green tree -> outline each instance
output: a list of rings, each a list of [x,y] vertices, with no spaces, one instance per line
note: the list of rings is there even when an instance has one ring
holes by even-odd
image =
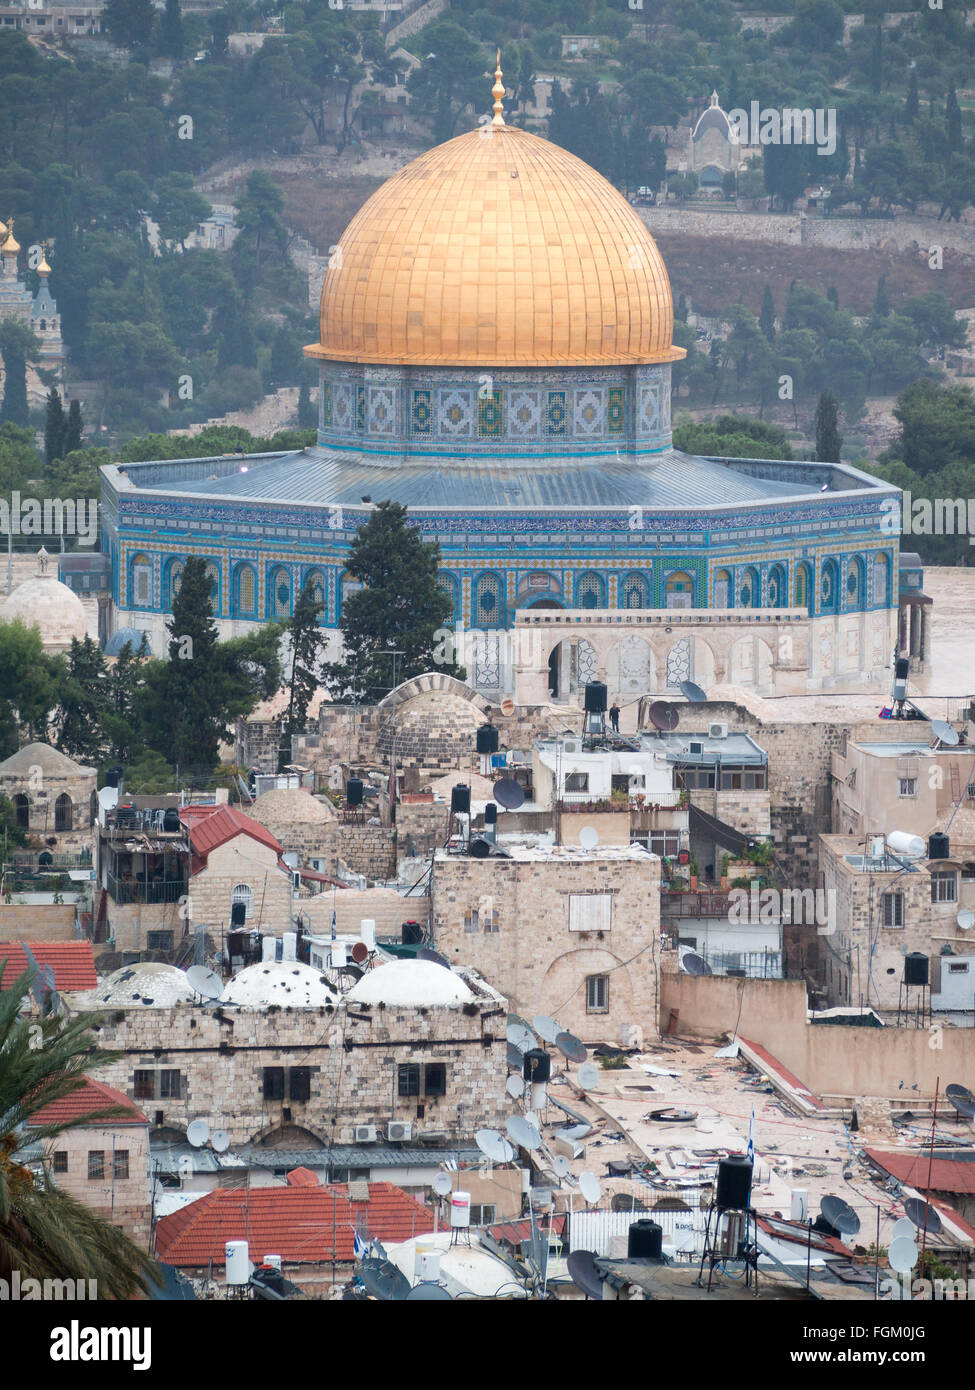
[[[166,0],[165,8],[161,23],[160,45],[163,55],[175,61],[182,61],[185,51],[185,36],[182,15],[179,0]]]
[[[820,462],[839,462],[842,440],[838,428],[838,409],[835,397],[828,391],[824,391],[819,398],[815,417],[816,459]]]
[[[403,653],[396,660],[396,681],[407,680],[434,667],[445,674],[461,676],[443,629],[452,613],[452,601],[436,581],[440,552],[437,542],[424,542],[418,529],[409,523],[405,506],[386,500],[375,507],[354,538],[346,567],[348,575],[364,587],[343,597],[340,625],[343,638],[343,661],[325,666],[324,680],[338,695],[371,700],[393,687],[393,650]]]
[[[919,380],[907,387],[898,398],[893,412],[901,427],[901,435],[883,458],[898,458],[915,474],[924,477],[945,469],[971,469],[975,462],[975,394],[966,386],[943,386],[931,380]]]
[[[150,40],[155,12],[151,0],[107,0],[102,12],[103,22],[115,43],[121,47],[134,49],[147,47]]]
[[[426,51],[424,61],[410,76],[407,83],[415,112],[432,120],[435,142],[448,140],[454,134],[461,112],[472,105],[475,111],[487,112],[491,107],[490,82],[487,76],[489,66],[485,52],[463,27],[449,18],[427,26],[422,32],[423,47]]]
[[[183,250],[186,238],[196,227],[212,215],[212,205],[194,190],[192,176],[175,172],[163,176],[156,183],[152,212],[159,227],[159,235],[165,242],[178,244]]]
[[[289,760],[292,736],[305,731],[309,703],[320,683],[319,673],[322,651],[322,635],[320,619],[324,609],[324,600],[315,596],[310,578],[305,584],[295,604],[291,618],[285,625],[291,644],[291,673],[288,709],[282,724],[282,735],[279,753],[279,771]]]
[[[769,343],[774,343],[776,334],[775,323],[775,308],[770,285],[766,283],[764,287],[759,320],[759,324],[762,331]]]
[[[26,427],[29,422],[26,382],[27,361],[36,358],[41,348],[41,341],[33,332],[26,320],[15,316],[0,320],[0,354],[3,358],[4,374],[4,390],[3,403],[0,409],[0,422],[8,421]]]
[[[890,313],[891,309],[889,295],[886,284],[886,276],[882,275],[878,280],[873,309],[874,314],[880,317],[887,317]]]
[[[919,96],[916,66],[912,61],[910,68],[909,85],[905,105],[905,115],[908,122],[912,124],[917,120],[919,111]]]
[[[34,740],[44,741],[47,737],[48,712],[57,704],[57,691],[64,672],[64,663],[58,658],[45,654],[38,629],[16,620],[12,622],[0,622],[0,741],[3,757],[15,752],[21,730]]]
[[[957,152],[962,148],[963,139],[960,107],[958,102],[954,84],[952,84],[949,89],[946,107],[946,136],[948,151]]]
[[[299,429],[317,429],[317,410],[310,398],[310,390],[307,382],[302,382],[299,391],[297,411],[297,421]]]
[[[64,446],[66,437],[67,421],[60,393],[57,388],[52,386],[48,392],[45,416],[45,461],[49,465],[56,459],[61,459],[66,451]]]
[[[4,795],[0,795],[0,832],[5,848],[20,848],[26,846],[28,838],[27,833],[18,825],[16,808],[11,800]]]
[[[83,435],[84,425],[80,401],[74,397],[70,402],[65,425],[62,457],[66,459],[67,457],[83,448]]]
[[[720,416],[713,420],[696,422],[688,416],[679,417],[674,429],[674,445],[685,452],[707,457],[767,458],[791,460],[793,456],[784,428],[747,416],[733,414]]]
[[[73,637],[67,659],[67,675],[61,686],[59,703],[55,713],[55,722],[59,729],[57,747],[85,765],[94,766],[100,764],[105,752],[104,718],[109,698],[109,677],[106,659],[100,647],[88,635],[80,640]]]
[[[0,995],[0,1277],[9,1280],[14,1269],[22,1278],[94,1280],[99,1300],[128,1300],[145,1294],[156,1280],[153,1263],[123,1232],[57,1186],[46,1166],[38,1176],[15,1157],[26,1137],[46,1145],[68,1129],[98,1120],[109,1121],[124,1112],[122,1107],[104,1107],[60,1123],[42,1114],[45,1108],[82,1088],[91,1069],[115,1060],[115,1055],[98,1049],[86,1016],[67,1020],[55,1013],[39,1018],[29,1012],[28,990],[33,976],[27,971]]]

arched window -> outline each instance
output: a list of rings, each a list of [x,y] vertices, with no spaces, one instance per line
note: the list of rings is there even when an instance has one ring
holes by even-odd
[[[650,607],[649,583],[645,575],[637,573],[632,573],[624,576],[620,588],[620,606],[629,609],[641,609]]]
[[[729,609],[734,607],[734,589],[732,575],[728,569],[722,568],[715,573],[714,582],[714,607],[718,609]]]
[[[310,589],[313,598],[320,606],[318,617],[319,624],[324,624],[327,619],[326,603],[327,599],[327,588],[325,576],[322,571],[316,568],[305,572],[303,582],[303,589]]]
[[[798,565],[796,569],[794,585],[794,607],[805,607],[812,612],[812,584],[811,571],[809,565],[803,562]]]
[[[131,577],[129,600],[130,607],[150,608],[152,603],[152,568],[149,556],[141,552],[132,557],[130,569]]]
[[[472,608],[471,625],[476,628],[487,628],[504,627],[506,622],[504,581],[498,575],[488,573],[480,575],[476,583]]]
[[[364,587],[361,581],[357,580],[352,577],[347,575],[342,575],[340,582],[340,612],[344,608],[347,598],[352,594],[359,591]]]
[[[758,573],[754,567],[748,567],[744,572],[741,579],[740,594],[740,607],[745,608],[759,608],[761,604],[761,588]]]
[[[13,801],[15,809],[17,827],[23,829],[29,829],[30,811],[30,803],[29,798],[24,794],[20,793],[13,796]]]
[[[787,607],[788,595],[788,588],[786,576],[784,569],[781,565],[777,564],[770,569],[767,580],[767,606],[771,608]]]
[[[668,576],[665,582],[665,607],[669,609],[686,609],[694,607],[694,585],[692,576],[688,572],[680,570],[674,572]]]
[[[255,572],[252,566],[248,564],[243,564],[238,566],[235,572],[235,611],[238,616],[256,616],[256,579]]]
[[[238,884],[232,889],[231,900],[231,904],[242,903],[245,905],[245,921],[251,917],[253,910],[253,890],[248,884]]]
[[[167,561],[166,565],[164,585],[164,602],[166,607],[171,609],[173,602],[181,587],[184,568],[183,560],[174,558]]]
[[[585,572],[576,576],[574,588],[574,602],[576,607],[590,609],[605,606],[603,582],[602,576],[594,572]]]
[[[875,607],[887,606],[889,602],[891,589],[890,582],[890,561],[887,553],[876,554],[874,561],[874,585],[873,602]]]
[[[850,610],[863,608],[865,595],[864,590],[864,568],[862,560],[858,557],[854,557],[849,560],[847,571],[845,607]]]
[[[43,317],[40,321],[40,329],[42,332],[46,331],[47,326],[46,321]]]
[[[62,832],[72,830],[73,814],[73,804],[70,796],[64,793],[57,797],[55,804],[55,832]]]
[[[822,566],[820,585],[820,612],[825,613],[838,613],[839,601],[839,583],[838,568],[834,559],[828,559]]]
[[[292,586],[290,572],[281,566],[273,568],[268,581],[268,615],[271,620],[283,620],[291,616],[292,610]]]
[[[220,609],[220,570],[215,563],[208,561],[205,567],[205,575],[210,584],[209,597],[211,609],[214,613],[218,613]]]

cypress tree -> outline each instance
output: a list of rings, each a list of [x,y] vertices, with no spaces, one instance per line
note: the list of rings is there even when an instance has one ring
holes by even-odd
[[[48,393],[46,406],[44,444],[46,464],[50,465],[54,460],[63,458],[67,451],[65,447],[67,427],[67,418],[64,411],[61,396],[57,388],[52,386]]]
[[[874,305],[874,314],[881,317],[887,317],[890,313],[890,302],[886,284],[886,276],[881,276],[878,281]]]
[[[765,283],[759,319],[759,325],[764,335],[769,343],[774,342],[776,334],[775,325],[775,308],[770,285]]]
[[[816,460],[820,462],[839,462],[842,439],[838,430],[838,411],[836,399],[830,391],[823,391],[818,400],[815,423],[816,441]]]
[[[72,399],[70,403],[66,421],[63,449],[63,456],[83,448],[83,419],[79,399]]]
[[[918,117],[919,107],[919,97],[917,75],[914,65],[912,63],[910,71],[909,85],[907,94],[905,111],[908,122],[914,123]]]

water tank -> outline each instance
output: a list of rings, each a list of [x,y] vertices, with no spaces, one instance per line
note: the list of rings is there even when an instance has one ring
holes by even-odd
[[[348,958],[348,948],[346,942],[336,942],[331,943],[330,954],[330,963],[332,968],[337,969],[343,969],[347,966]]]
[[[896,854],[911,858],[918,858],[924,855],[926,846],[922,837],[905,832],[895,831],[887,834],[887,844],[890,851]]]
[[[235,1286],[246,1285],[250,1278],[250,1266],[248,1242],[243,1240],[226,1241],[225,1250],[226,1284]]]
[[[497,752],[499,747],[499,734],[497,728],[490,724],[485,724],[478,727],[476,731],[476,753],[481,754],[491,754]]]
[[[282,960],[290,962],[296,961],[297,935],[295,932],[285,932],[282,936]]]
[[[523,1076],[525,1080],[537,1084],[543,1084],[549,1080],[551,1073],[551,1058],[544,1049],[532,1048],[525,1053],[523,1061]]]
[[[420,1257],[418,1275],[420,1282],[425,1283],[438,1283],[440,1278],[441,1252],[436,1249],[426,1250]]]
[[[351,807],[363,805],[363,783],[361,779],[357,778],[350,778],[347,783],[346,788],[346,804]]]
[[[651,1219],[640,1219],[631,1223],[628,1230],[628,1241],[627,1254],[629,1259],[662,1259],[662,1227]]]
[[[467,1228],[470,1224],[470,1213],[471,1201],[470,1192],[455,1190],[450,1196],[450,1224],[452,1228]]]
[[[457,784],[452,788],[451,797],[451,814],[470,814],[471,793],[469,785]]]
[[[804,1189],[793,1189],[791,1193],[790,1216],[792,1221],[805,1224],[808,1217],[808,1191]]]
[[[484,818],[485,825],[492,825],[497,823],[498,812],[496,803],[492,802],[488,802],[485,807]]]
[[[362,941],[367,947],[371,951],[375,949],[375,919],[361,919],[360,926],[360,936]]]
[[[748,1209],[753,1169],[752,1161],[743,1155],[731,1155],[720,1160],[718,1165],[717,1186],[715,1205],[720,1209],[733,1209],[744,1210]]]
[[[163,831],[169,833],[179,832],[181,828],[181,824],[178,811],[174,808],[167,808],[163,814]]]
[[[439,1255],[439,1250],[433,1241],[428,1238],[416,1239],[414,1250],[414,1278],[422,1281],[424,1262],[432,1253]]]
[[[904,984],[908,986],[927,986],[929,977],[929,961],[927,956],[919,952],[911,952],[906,955],[904,966]]]
[[[945,859],[949,857],[950,851],[950,838],[945,832],[933,832],[928,839],[928,860],[934,860]]]
[[[262,962],[273,962],[276,958],[276,938],[272,935],[264,935],[261,939]]]
[[[585,685],[584,696],[584,708],[586,713],[604,713],[607,709],[607,686],[601,681],[590,681]]]
[[[117,788],[121,786],[122,776],[122,769],[118,767],[113,767],[106,772],[105,781],[105,786]]]
[[[404,945],[417,945],[421,943],[423,939],[423,927],[419,922],[413,921],[406,921],[401,924],[401,940]]]

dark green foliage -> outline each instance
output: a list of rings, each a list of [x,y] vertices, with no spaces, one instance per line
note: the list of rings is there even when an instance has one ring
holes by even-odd
[[[815,448],[817,462],[839,462],[842,442],[838,427],[838,409],[836,399],[830,391],[824,391],[820,396],[817,406],[815,421]]]
[[[683,451],[701,456],[792,459],[793,455],[784,429],[754,418],[735,414],[722,416],[707,422],[678,421],[674,431],[674,445]]]
[[[290,691],[287,713],[282,725],[282,737],[279,758],[279,769],[289,761],[292,735],[305,731],[308,706],[319,685],[319,670],[321,659],[323,634],[319,623],[325,606],[320,598],[315,597],[310,579],[303,588],[295,604],[291,618],[285,626],[291,645]]]

